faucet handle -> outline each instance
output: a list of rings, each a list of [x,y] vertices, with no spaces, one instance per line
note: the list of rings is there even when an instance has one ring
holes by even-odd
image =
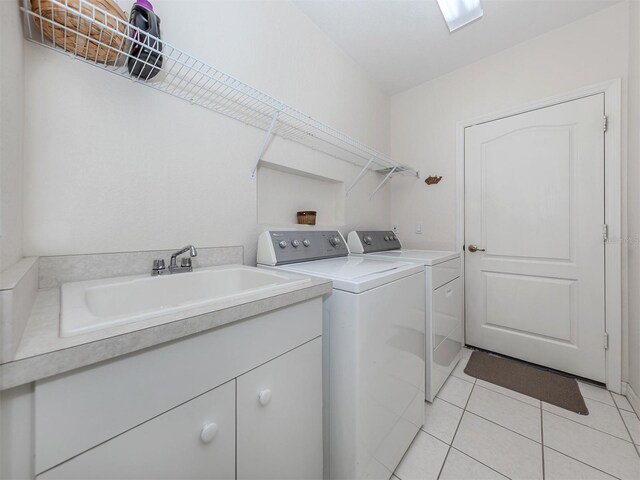
[[[153,270],[164,270],[165,268],[165,260],[163,259],[155,259],[153,262]]]
[[[181,267],[192,267],[192,261],[190,257],[183,257],[181,260]]]

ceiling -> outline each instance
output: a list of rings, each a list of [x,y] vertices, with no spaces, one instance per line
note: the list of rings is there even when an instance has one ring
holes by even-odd
[[[323,31],[352,58],[367,71],[386,93],[395,94],[466,65],[612,5],[619,0],[482,0],[484,17],[450,34],[435,0],[294,0],[295,4]]]

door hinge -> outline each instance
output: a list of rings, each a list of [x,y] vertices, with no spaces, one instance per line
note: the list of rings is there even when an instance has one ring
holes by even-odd
[[[609,225],[605,224],[603,226],[603,241],[606,242],[608,241],[608,226]]]
[[[607,132],[608,128],[608,116],[605,115],[603,118],[603,132]]]
[[[609,347],[609,335],[606,331],[604,334],[604,348],[606,351]]]

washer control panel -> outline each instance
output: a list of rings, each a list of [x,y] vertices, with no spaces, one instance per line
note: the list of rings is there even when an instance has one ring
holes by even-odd
[[[392,231],[351,231],[348,236],[348,244],[349,248],[352,253],[370,253],[384,251],[401,249],[401,244],[396,234]]]
[[[257,263],[265,265],[278,265],[346,256],[349,252],[347,244],[339,231],[293,231],[266,231],[261,234],[258,242]]]

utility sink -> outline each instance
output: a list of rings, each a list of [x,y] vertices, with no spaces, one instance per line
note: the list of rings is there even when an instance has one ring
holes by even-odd
[[[63,284],[61,290],[61,306],[60,337],[68,337],[88,332],[139,321],[171,313],[177,313],[197,307],[211,306],[211,311],[215,310],[217,305],[228,300],[263,292],[269,292],[280,288],[310,282],[309,278],[283,274],[241,265],[195,269],[193,272],[152,277],[148,275],[129,276],[69,283]]]

